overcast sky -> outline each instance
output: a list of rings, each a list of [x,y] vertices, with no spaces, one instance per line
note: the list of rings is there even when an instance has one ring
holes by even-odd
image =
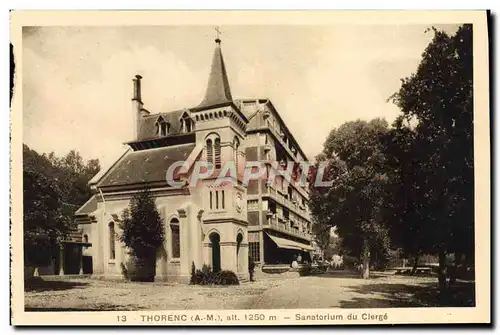
[[[39,152],[53,152],[62,156],[72,149],[78,150],[85,159],[99,158],[104,166],[110,163],[126,148],[122,143],[131,140],[133,135],[131,97],[133,76],[138,73],[143,76],[143,98],[146,108],[153,113],[163,112],[196,106],[203,98],[215,44],[213,27],[207,26],[170,27],[166,26],[138,27],[49,27],[25,29],[23,37],[23,110],[24,142]],[[331,129],[351,120],[384,117],[391,123],[398,114],[398,108],[385,100],[400,88],[400,79],[415,71],[425,48],[432,38],[432,33],[425,33],[427,26],[347,26],[220,26],[223,52],[232,92],[234,98],[269,97],[302,148],[311,159],[322,150],[323,142]],[[457,26],[434,25],[451,33],[456,32]]]

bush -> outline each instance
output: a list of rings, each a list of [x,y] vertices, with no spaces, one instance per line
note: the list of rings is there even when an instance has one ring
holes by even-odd
[[[360,262],[358,258],[352,256],[344,255],[343,258],[343,267],[346,269],[351,269],[349,270],[355,269],[357,263],[358,265]]]
[[[210,266],[204,264],[201,270],[197,268],[196,270],[193,262],[191,270],[191,277],[190,284],[195,285],[239,285],[239,280],[236,274],[232,271],[224,270],[217,272],[213,272]]]
[[[194,262],[192,262],[191,269],[190,283],[188,284],[193,285],[197,284],[196,271],[195,265]]]
[[[226,270],[223,270],[217,274],[218,276],[217,280],[215,284],[218,285],[239,285],[239,280],[237,276],[234,272]]]

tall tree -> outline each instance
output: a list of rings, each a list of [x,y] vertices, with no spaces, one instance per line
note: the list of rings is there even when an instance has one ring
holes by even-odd
[[[87,185],[88,180],[100,169],[98,160],[83,161],[78,153],[74,151],[70,152],[66,157],[74,157],[78,164],[63,164],[64,158],[60,159],[56,157],[54,153],[46,154],[40,154],[31,149],[27,145],[23,145],[23,198],[24,239],[26,262],[44,266],[48,259],[46,251],[56,246],[57,242],[75,228],[73,224],[73,215],[76,209],[84,203],[90,195],[90,190]]]
[[[325,180],[334,180],[332,187],[316,187],[311,184],[311,210],[317,224],[325,226],[335,226],[339,235],[342,239],[344,249],[363,260],[363,278],[369,278],[370,255],[374,248],[385,245],[387,234],[382,218],[381,211],[383,203],[383,194],[386,181],[386,177],[384,168],[385,160],[380,139],[388,130],[387,121],[379,119],[375,119],[369,122],[361,121],[348,122],[331,131],[325,143],[323,152],[317,157],[318,163],[326,163]]]
[[[446,290],[446,253],[455,253],[456,259],[466,259],[473,263],[474,249],[474,189],[473,166],[473,74],[472,25],[467,24],[460,27],[454,36],[449,36],[446,32],[433,29],[434,37],[423,53],[421,62],[416,72],[409,77],[403,79],[401,89],[393,96],[393,101],[403,111],[396,127],[400,133],[411,132],[413,137],[411,145],[415,161],[412,163],[413,173],[419,175],[407,185],[413,184],[416,191],[404,200],[411,213],[408,217],[418,220],[421,224],[409,223],[407,233],[413,228],[418,228],[420,238],[417,246],[438,254],[440,266],[439,281],[441,290]],[[399,178],[405,178],[404,172]]]

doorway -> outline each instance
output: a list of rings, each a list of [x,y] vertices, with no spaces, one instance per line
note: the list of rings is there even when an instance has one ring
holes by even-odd
[[[215,272],[220,272],[221,268],[220,249],[220,238],[219,234],[214,232],[209,237],[212,247],[212,270]]]

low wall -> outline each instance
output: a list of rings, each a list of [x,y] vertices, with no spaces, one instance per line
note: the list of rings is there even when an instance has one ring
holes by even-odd
[[[262,278],[268,278],[272,277],[279,278],[295,278],[309,274],[311,269],[309,265],[304,264],[300,264],[297,268],[293,268],[288,264],[265,264],[260,267],[256,267],[255,272],[255,279]]]

